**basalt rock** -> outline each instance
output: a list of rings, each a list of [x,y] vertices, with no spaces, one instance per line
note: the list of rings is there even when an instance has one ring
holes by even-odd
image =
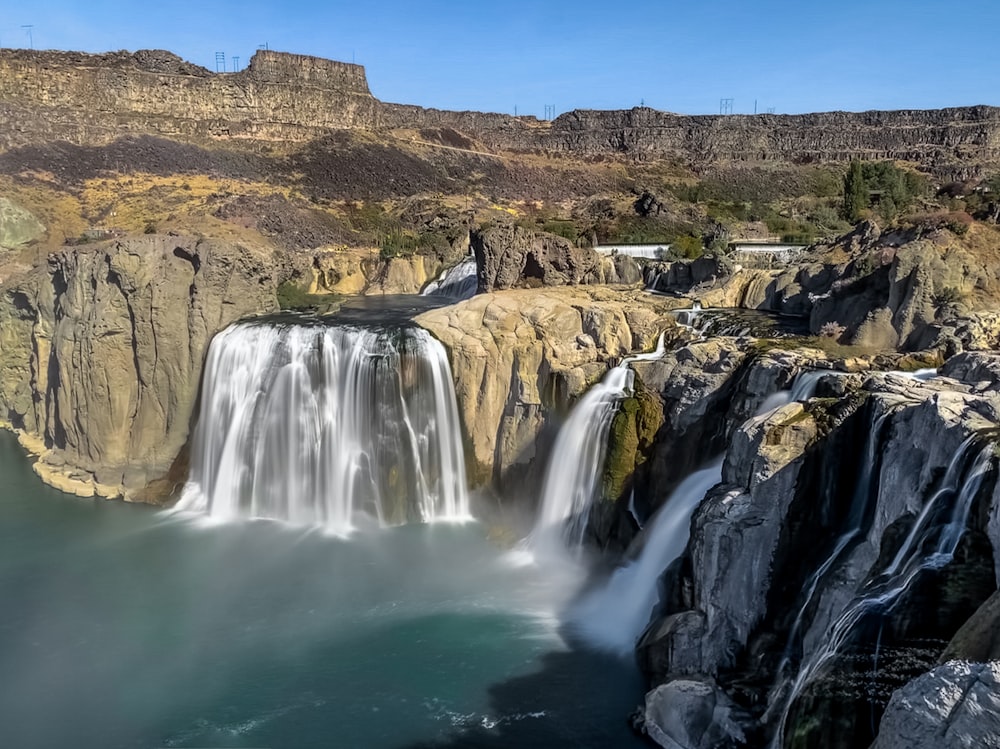
[[[830,642],[831,626],[865,590],[864,585],[889,564],[922,507],[939,487],[944,472],[966,439],[1000,425],[1000,397],[947,378],[920,383],[887,372],[839,379],[845,394],[786,406],[746,422],[733,433],[721,484],[709,492],[694,516],[688,550],[666,581],[672,586],[638,648],[641,663],[655,684],[713,680],[754,718],[741,723],[752,746],[768,742],[795,673],[778,670],[803,666]],[[989,627],[996,606],[979,608],[997,585],[992,565],[998,538],[992,529],[998,503],[992,469],[977,497],[981,503],[952,562],[939,571],[916,577],[884,618],[884,631],[859,628],[845,649],[832,653],[796,694],[784,733],[797,746],[857,746],[870,741],[892,691],[932,666],[960,625],[968,619],[974,632]],[[842,539],[849,516],[864,518],[859,530],[828,564],[832,546]],[[987,362],[968,360],[961,369],[977,381]],[[880,653],[877,675],[865,676],[873,652]],[[966,649],[981,636],[955,637]],[[825,571],[815,586],[808,581],[821,568]]]
[[[35,468],[44,479],[71,493],[134,497],[153,481],[166,475],[186,442],[198,394],[204,354],[214,333],[241,317],[277,309],[275,290],[280,277],[271,251],[219,242],[182,237],[152,236],[70,249],[51,255],[47,265],[0,288],[0,418],[33,439],[43,453]]]
[[[1000,662],[976,663],[964,661],[951,661],[916,679],[894,693],[881,723],[877,740],[872,745],[872,749],[975,749],[1000,746]]]
[[[523,286],[551,286],[579,284],[586,275],[598,272],[601,264],[599,255],[594,250],[578,248],[564,238],[549,234],[533,232],[511,223],[502,223],[483,229],[473,230],[470,237],[471,245],[477,260],[480,293]]]

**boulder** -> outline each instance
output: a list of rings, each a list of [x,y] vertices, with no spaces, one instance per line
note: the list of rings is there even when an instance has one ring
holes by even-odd
[[[594,250],[578,248],[564,238],[549,234],[529,231],[512,223],[501,223],[490,227],[471,231],[470,240],[477,261],[480,293],[523,286],[552,286],[578,284],[589,274],[600,274],[601,258]]]
[[[644,704],[642,726],[648,736],[664,749],[715,749],[745,743],[745,738],[738,724],[731,717],[734,710],[733,702],[711,681],[676,680],[659,686],[647,693]]]
[[[894,693],[883,717],[872,749],[983,749],[989,747],[1000,747],[1000,661],[981,663],[964,661],[950,661],[915,679]]]

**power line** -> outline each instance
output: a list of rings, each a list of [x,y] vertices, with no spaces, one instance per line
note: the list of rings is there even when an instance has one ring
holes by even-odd
[[[732,113],[734,98],[720,98],[720,115],[728,115]]]
[[[21,28],[26,30],[27,35],[29,40],[29,49],[33,49],[33,33],[32,35],[33,24],[27,24],[25,25],[21,25]]]
[[[224,52],[218,52],[218,50],[215,54],[216,70],[217,73],[221,72],[222,73],[226,73],[226,56]]]

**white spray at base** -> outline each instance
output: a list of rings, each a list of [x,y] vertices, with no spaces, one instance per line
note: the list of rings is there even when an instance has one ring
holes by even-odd
[[[419,327],[388,330],[279,323],[240,323],[227,329],[213,339],[206,364],[200,414],[193,438],[190,480],[176,508],[225,520],[238,517],[271,518],[299,524],[316,524],[341,535],[350,532],[358,518],[384,525],[407,522],[468,519],[469,507],[457,406],[448,362],[442,345]]]
[[[637,558],[616,570],[604,586],[584,596],[573,608],[570,615],[573,628],[594,647],[624,655],[629,654],[648,624],[652,612],[659,598],[658,580],[668,566],[683,554],[689,540],[691,519],[695,510],[710,489],[721,482],[724,455],[720,455],[703,468],[691,474],[680,483],[644,528],[640,541],[643,545]],[[814,394],[818,381],[830,371],[802,371],[794,380],[791,388],[774,393],[762,402],[753,419],[764,419],[775,409],[794,401],[808,400]]]
[[[667,567],[683,553],[688,542],[692,514],[709,490],[721,481],[723,460],[721,456],[708,466],[691,474],[680,483],[650,523],[642,553],[634,562],[615,570],[605,587],[587,595],[572,608],[570,618],[573,629],[593,646],[624,655],[631,653],[638,638],[646,627],[659,597],[657,581]]]

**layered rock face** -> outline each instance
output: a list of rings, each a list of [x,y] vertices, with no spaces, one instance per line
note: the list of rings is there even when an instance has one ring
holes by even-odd
[[[666,596],[638,646],[640,661],[655,683],[676,684],[692,705],[670,714],[652,692],[644,711],[651,735],[698,735],[699,717],[724,704],[737,725],[711,745],[765,744],[776,730],[783,732],[786,746],[851,747],[870,744],[892,692],[932,667],[960,626],[969,619],[972,634],[957,638],[966,657],[991,657],[978,632],[988,631],[997,606],[979,608],[996,589],[1000,540],[996,521],[1000,498],[989,440],[1000,423],[1000,398],[991,379],[996,357],[966,353],[945,371],[968,380],[938,379],[923,383],[891,373],[845,374],[820,380],[818,399],[789,404],[742,422],[730,435],[721,484],[709,492],[694,514],[688,551],[666,574]],[[975,688],[936,670],[931,679],[896,694],[877,746],[903,746],[917,726],[938,722],[935,735],[992,736],[988,720],[969,735],[973,721],[953,730],[950,726],[965,719],[951,709]],[[935,682],[955,697],[938,717],[909,713],[895,704],[937,688]],[[954,551],[924,558],[917,552],[935,542],[943,550],[946,533],[954,533]],[[785,362],[752,361],[749,367],[801,367],[810,358],[790,355]],[[776,383],[773,372],[755,377]]]
[[[581,157],[623,155],[633,158],[672,158],[703,163],[727,161],[827,161],[857,158],[917,161],[943,174],[966,177],[987,165],[1000,163],[1000,110],[988,106],[939,110],[791,115],[682,116],[640,107],[623,111],[575,110],[546,123],[534,118],[475,112],[449,112],[379,102],[369,93],[363,67],[310,57],[258,50],[246,71],[215,74],[160,50],[96,55],[0,49],[0,147],[7,148],[56,140],[85,144],[102,144],[123,133],[138,132],[199,137],[309,140],[331,129],[356,128],[369,130],[443,128],[459,130],[490,150],[565,153]]]
[[[276,309],[275,289],[280,276],[269,251],[211,241],[174,237],[149,237],[65,251],[50,256],[48,265],[0,288],[0,417],[21,432],[42,457],[35,469],[58,488],[84,495],[97,493],[132,498],[166,473],[185,444],[198,395],[204,353],[213,334],[241,317]]]
[[[247,68],[237,73],[217,74],[184,61],[168,52],[144,50],[134,53],[110,53],[101,55],[4,49],[0,54],[0,148],[62,140],[83,145],[102,144],[129,133],[273,140],[278,138],[309,139],[328,129],[371,127],[377,120],[378,102],[370,95],[363,67],[311,57],[259,50]]]

